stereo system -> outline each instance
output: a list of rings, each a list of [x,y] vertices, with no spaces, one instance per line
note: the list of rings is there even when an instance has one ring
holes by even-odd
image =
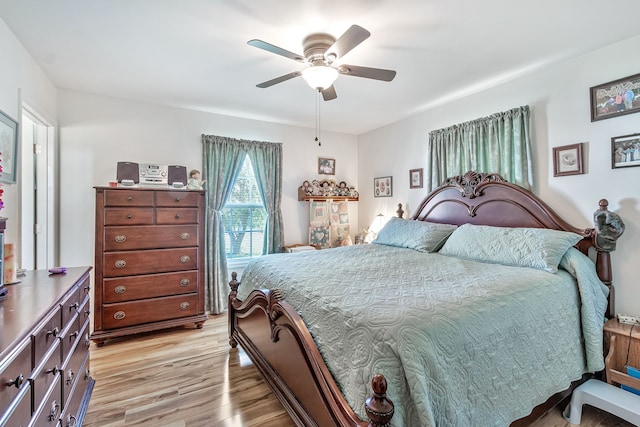
[[[131,186],[138,184],[141,186],[171,186],[175,188],[184,188],[187,183],[187,174],[185,166],[173,165],[165,165],[146,163],[118,162],[117,167],[117,183],[123,186]]]

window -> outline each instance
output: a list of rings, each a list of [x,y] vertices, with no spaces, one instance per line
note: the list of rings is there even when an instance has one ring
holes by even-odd
[[[266,212],[260,195],[250,159],[246,156],[241,171],[235,183],[230,197],[221,212],[225,236],[226,255],[228,259],[261,256],[263,252],[263,239],[266,222]]]

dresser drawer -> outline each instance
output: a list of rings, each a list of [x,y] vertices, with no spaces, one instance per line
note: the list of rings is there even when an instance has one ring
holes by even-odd
[[[61,344],[61,352],[62,356],[61,360],[63,365],[67,364],[70,357],[75,348],[76,344],[86,331],[84,330],[86,326],[84,323],[79,325],[78,324],[77,320],[70,325],[71,327],[65,330],[60,338]]]
[[[32,414],[30,385],[27,380],[15,400],[5,413],[0,413],[0,426],[15,427],[26,427],[30,422]]]
[[[19,394],[21,390],[28,386],[28,379],[32,371],[31,352],[31,340],[24,340],[15,351],[13,357],[8,360],[0,368],[0,411],[8,407],[10,402]]]
[[[76,316],[79,310],[80,306],[82,302],[80,292],[78,292],[78,288],[74,288],[69,294],[70,295],[66,296],[61,305],[62,319],[61,327],[62,329],[66,328],[68,324],[74,316]]]
[[[103,324],[106,329],[118,328],[140,324],[195,315],[198,313],[198,298],[197,294],[187,294],[183,295],[158,298],[151,300],[142,300],[103,305]]]
[[[165,207],[167,206],[172,207],[198,207],[199,205],[200,194],[186,191],[160,191],[156,193],[156,206]]]
[[[63,412],[61,418],[61,427],[76,427],[80,425],[78,420],[80,415],[80,407],[88,381],[90,377],[90,359],[88,354],[87,354],[79,371],[74,384],[71,389],[72,394],[65,399]]]
[[[41,402],[45,397],[53,385],[56,379],[60,377],[60,371],[62,366],[61,355],[61,351],[56,341],[55,348],[48,356],[41,366],[35,370],[32,383],[34,402]],[[58,389],[58,395],[60,390]]]
[[[156,208],[156,224],[198,224],[198,208]]]
[[[114,277],[154,273],[189,270],[197,270],[198,266],[198,248],[180,248],[178,249],[144,250],[142,251],[120,252],[105,253],[103,256],[104,260],[104,277]]]
[[[103,301],[106,303],[112,303],[179,294],[197,292],[198,288],[198,271],[186,271],[175,273],[163,273],[151,275],[143,275],[108,279],[104,279],[103,288]]]
[[[154,221],[154,212],[152,208],[106,208],[104,211],[104,221],[105,225],[151,225]]]
[[[84,336],[88,330],[88,323],[86,323],[85,328],[81,331],[76,347],[72,347],[72,352],[69,359],[64,363],[62,371],[63,405],[65,405],[69,398],[70,393],[78,375],[84,375],[81,372],[81,368],[84,360],[88,353],[88,347],[85,343]]]
[[[140,249],[168,248],[197,246],[198,242],[198,225],[166,225],[164,226],[141,226],[119,227],[104,227],[104,247],[106,251]]]
[[[149,206],[153,204],[153,196],[154,192],[150,191],[128,190],[105,190],[105,206]]]
[[[58,425],[58,421],[60,416],[62,407],[61,403],[60,382],[60,375],[57,375],[53,383],[49,393],[45,396],[46,400],[42,401],[39,407],[36,408],[36,412],[33,417],[33,422],[32,426],[37,427],[49,426],[53,427]],[[40,401],[36,401],[36,403],[40,403]]]
[[[33,346],[34,361],[40,361],[49,348],[55,344],[57,344],[57,337],[61,334],[62,330],[60,307],[59,305],[52,311],[45,321],[35,332],[32,336]]]

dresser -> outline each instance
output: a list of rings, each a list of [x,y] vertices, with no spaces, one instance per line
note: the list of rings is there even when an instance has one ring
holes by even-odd
[[[51,275],[45,270],[27,272],[20,283],[7,286],[8,296],[0,304],[0,426],[51,426],[74,427],[82,424],[93,388],[94,382],[90,375],[89,345],[90,283],[90,267],[68,268],[66,274]]]
[[[96,187],[94,329],[91,338],[99,346],[103,345],[106,339],[193,323],[200,329],[207,318],[204,308],[204,226],[205,192],[198,191],[146,188]]]

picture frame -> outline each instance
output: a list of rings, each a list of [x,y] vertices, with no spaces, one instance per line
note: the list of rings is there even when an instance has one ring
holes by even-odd
[[[553,147],[553,157],[554,177],[572,175],[583,174],[583,143],[577,143],[579,144],[574,144],[556,147]]]
[[[378,177],[374,178],[374,197],[392,197],[393,192],[392,189],[392,176],[387,176],[383,177]]]
[[[0,182],[7,183],[16,183],[17,170],[18,144],[18,122],[14,120],[1,110],[0,112],[0,154],[2,171],[0,174]]]
[[[611,161],[612,169],[640,166],[640,133],[633,134],[614,137],[611,138]]]
[[[411,169],[409,172],[409,177],[410,189],[419,188],[423,188],[423,168],[418,168],[420,169]]]
[[[318,174],[335,175],[335,172],[336,160],[331,158],[319,158],[318,161]]]
[[[591,118],[591,122],[601,120],[639,112],[640,112],[640,74],[633,75],[598,85],[590,88]]]

